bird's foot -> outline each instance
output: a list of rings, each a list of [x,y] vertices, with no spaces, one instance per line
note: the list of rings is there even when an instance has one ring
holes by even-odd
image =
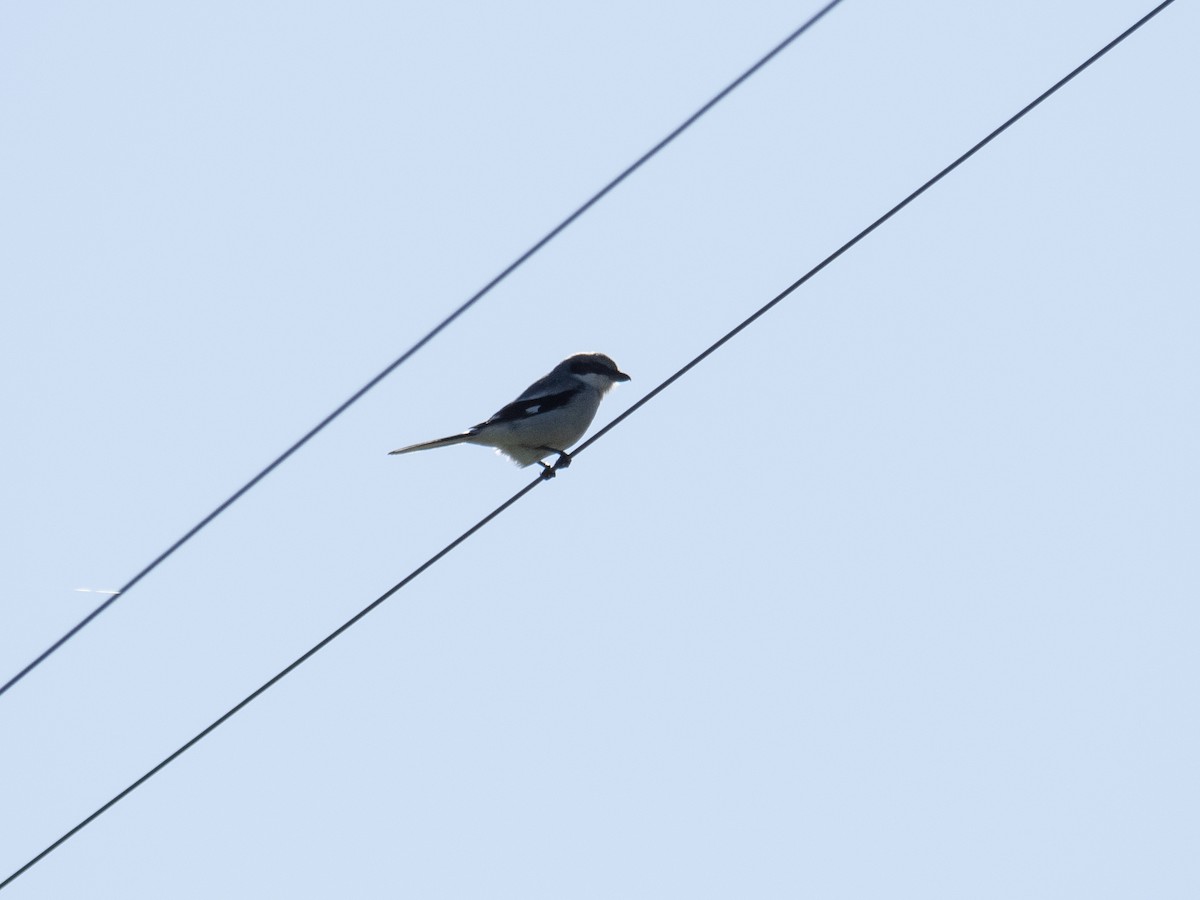
[[[565,451],[548,448],[544,448],[558,454],[558,460],[552,466],[540,461],[539,464],[544,468],[541,474],[542,480],[548,480],[555,477],[559,469],[564,469],[570,466],[572,459],[571,455]]]

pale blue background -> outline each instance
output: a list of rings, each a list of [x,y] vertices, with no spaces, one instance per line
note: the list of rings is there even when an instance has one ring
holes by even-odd
[[[1200,742],[1196,719],[1200,577],[1196,170],[1200,11],[1178,2],[1022,123],[370,617],[18,881],[12,898],[409,897],[1193,898],[1200,895]],[[2,675],[7,678],[100,600],[74,589],[116,587],[818,7],[814,4],[749,3],[68,2],[0,6],[0,379],[4,383]],[[520,271],[0,702],[0,874],[11,871],[531,479],[478,447],[389,459],[387,449],[456,430],[490,414],[570,351],[604,350],[635,378],[605,401],[604,423],[1151,8],[1149,0],[849,1]]]

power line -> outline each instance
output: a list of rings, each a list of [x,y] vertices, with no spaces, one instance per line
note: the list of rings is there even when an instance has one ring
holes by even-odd
[[[190,540],[350,407],[410,358],[459,317],[603,198],[813,26],[843,0],[831,0],[818,11],[585,202],[445,318],[416,343],[358,390],[279,456],[160,554],[115,593],[77,623],[32,661],[0,687],[1,696],[32,671]]]
[[[1083,62],[898,203],[849,240],[656,387],[650,391],[572,451],[573,458],[648,402],[853,247],[873,232],[1031,111],[1173,2],[1175,0],[1165,0]]]
[[[572,452],[573,458],[594,443],[833,262],[951,172],[1172,3],[1175,0],[1165,0],[1079,65],[981,140],[832,253],[610,422]],[[391,588],[287,666],[143,775],[64,834],[0,883],[2,889],[172,762],[292,671],[344,632],[491,521],[547,479],[539,476]]]
[[[1,890],[184,753],[271,687],[347,630],[528,493],[545,480],[541,475],[419,566],[408,575],[280,671],[144,774],[64,834],[0,883]]]

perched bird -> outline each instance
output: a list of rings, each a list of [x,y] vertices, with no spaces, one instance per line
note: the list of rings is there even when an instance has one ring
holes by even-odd
[[[557,469],[568,467],[571,458],[566,449],[581,438],[593,420],[603,395],[617,383],[630,380],[607,355],[599,353],[577,353],[561,362],[545,376],[532,384],[513,402],[505,406],[488,419],[462,433],[393,450],[391,455],[465,443],[492,446],[522,467],[537,463],[543,466],[543,477],[553,477]],[[550,454],[558,454],[559,458],[552,468],[541,460]]]

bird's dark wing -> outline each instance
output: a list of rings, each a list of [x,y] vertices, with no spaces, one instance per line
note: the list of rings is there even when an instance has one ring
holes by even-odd
[[[508,404],[498,411],[485,422],[474,427],[472,431],[487,426],[524,420],[565,406],[585,388],[582,384],[559,392],[521,399]]]

